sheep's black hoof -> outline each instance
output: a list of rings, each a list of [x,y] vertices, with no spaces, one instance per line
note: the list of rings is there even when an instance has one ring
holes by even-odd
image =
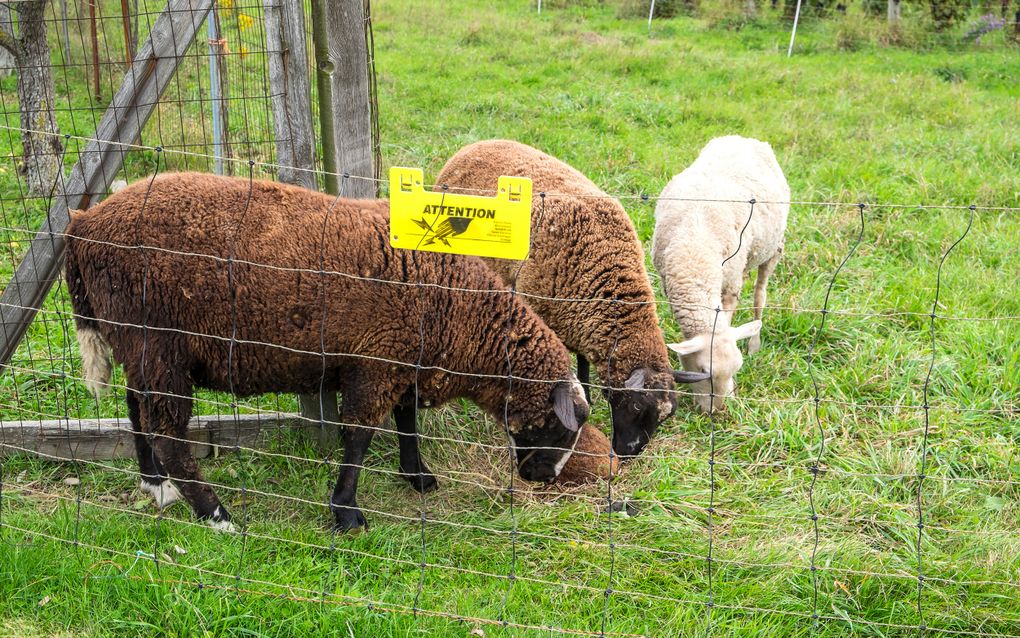
[[[421,474],[411,474],[405,473],[401,475],[409,482],[413,489],[421,493],[428,493],[438,489],[438,481],[434,475],[425,473]]]
[[[334,508],[334,512],[336,521],[334,528],[335,532],[340,533],[367,530],[368,526],[366,519],[360,510],[356,508]]]

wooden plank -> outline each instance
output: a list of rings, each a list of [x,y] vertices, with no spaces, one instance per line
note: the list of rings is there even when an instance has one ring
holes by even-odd
[[[46,220],[38,231],[26,256],[0,298],[0,364],[6,364],[13,354],[59,273],[65,245],[63,234],[69,221],[69,209],[84,209],[99,201],[122,166],[129,149],[121,144],[137,144],[142,129],[154,111],[159,99],[175,73],[180,59],[193,41],[214,0],[169,0],[99,123],[94,140],[89,142],[63,185],[63,192],[56,195]]]
[[[89,461],[136,458],[130,422],[126,419],[109,419],[65,419],[23,423],[5,422],[0,426],[0,458],[17,455],[36,453],[48,460]],[[291,413],[264,413],[253,415],[240,415],[236,420],[231,416],[200,416],[192,418],[189,427],[189,439],[193,441],[193,451],[198,459],[235,451],[237,447],[244,448],[257,448],[263,445],[268,435],[282,429],[318,429],[318,425]]]
[[[370,177],[374,176],[372,144],[370,81],[363,0],[333,0],[324,3],[329,59],[332,69],[331,80],[334,135],[337,167],[340,172],[355,176]],[[376,182],[363,179],[341,180],[342,194],[347,197],[360,198],[374,198],[376,194]]]

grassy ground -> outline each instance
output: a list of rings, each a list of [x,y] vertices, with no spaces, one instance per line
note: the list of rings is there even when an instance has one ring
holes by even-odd
[[[860,231],[857,202],[1020,207],[1020,55],[994,36],[963,46],[956,32],[913,50],[845,40],[852,22],[804,23],[793,59],[784,57],[789,32],[768,18],[732,30],[705,19],[679,18],[647,25],[600,4],[535,12],[525,3],[430,2],[374,3],[384,163],[424,167],[431,176],[460,145],[479,139],[511,136],[563,157],[613,194],[654,194],[715,135],[738,132],[772,142],[798,201],[846,203],[794,205],[784,259],[772,281],[763,350],[745,363],[739,401],[712,422],[693,413],[687,399],[648,450],[610,488],[636,505],[637,516],[604,515],[605,483],[554,495],[521,484],[511,506],[506,452],[496,426],[468,405],[430,412],[423,432],[479,444],[426,443],[422,452],[442,478],[442,489],[422,501],[397,478],[394,437],[382,436],[373,448],[360,499],[373,527],[359,536],[330,536],[323,502],[334,471],[304,438],[290,431],[272,434],[268,455],[249,452],[202,461],[203,468],[248,533],[223,537],[196,525],[182,504],[160,517],[136,488],[132,462],[52,464],[25,457],[4,459],[0,556],[0,635],[453,635],[546,636],[556,632],[393,612],[412,609],[527,625],[662,636],[705,632],[711,591],[711,635],[917,635],[918,552],[923,565],[922,619],[934,631],[1020,635],[1020,358],[1019,211],[976,211],[972,228],[944,264],[935,339],[922,540],[918,548],[916,495],[924,417],[922,392],[932,353],[928,322],[941,255],[968,227],[968,209],[867,206],[861,243],[837,279],[812,368],[823,400],[815,421],[809,356],[828,282]],[[23,370],[0,377],[4,427],[45,416],[124,415],[116,399],[97,407],[65,373],[76,375],[76,345],[60,315],[45,315],[16,359]],[[234,46],[231,125],[238,158],[266,159],[272,148],[258,74],[257,26],[242,32],[226,20]],[[209,115],[170,104],[145,141],[171,148],[202,141]],[[32,228],[41,218],[45,198],[21,203],[12,160],[0,169],[6,227]],[[199,57],[169,96],[186,100],[207,97]],[[651,238],[653,202],[624,200],[645,243]],[[57,87],[87,107],[84,69],[72,69]],[[154,166],[152,152],[132,154],[128,176],[138,178]],[[11,270],[28,234],[5,231]],[[1,84],[5,112],[15,115],[13,78]],[[88,123],[62,114],[62,129],[89,135]],[[292,399],[268,397],[250,405],[290,410]],[[708,458],[714,433],[716,490],[711,501]],[[666,306],[659,310],[668,339],[679,335]],[[208,394],[203,412],[225,411],[224,398]],[[594,420],[608,429],[606,407],[600,399]],[[174,166],[208,164],[168,153]],[[810,467],[820,455],[822,469],[812,491]],[[812,496],[819,515],[817,542],[809,511]],[[50,309],[66,305],[57,291]],[[705,558],[711,538],[711,581]]]

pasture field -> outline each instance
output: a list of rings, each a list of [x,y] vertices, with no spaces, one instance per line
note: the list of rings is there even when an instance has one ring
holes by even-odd
[[[786,58],[789,31],[770,14],[738,28],[703,18],[679,17],[647,24],[607,3],[547,3],[540,16],[528,2],[384,0],[373,3],[383,164],[423,167],[430,178],[462,144],[502,136],[528,142],[569,162],[623,201],[647,247],[654,225],[654,196],[712,137],[736,132],[772,143],[794,192],[785,255],[771,281],[761,352],[745,360],[737,397],[726,414],[697,415],[688,396],[648,449],[614,481],[564,491],[512,482],[502,429],[468,403],[427,412],[422,433],[484,444],[462,446],[426,439],[422,449],[442,487],[421,499],[398,478],[395,436],[376,437],[358,498],[372,527],[357,536],[333,536],[325,503],[335,470],[306,438],[291,430],[275,433],[265,454],[247,450],[200,462],[246,534],[220,535],[196,523],[183,503],[160,515],[137,488],[134,461],[54,464],[20,455],[3,458],[0,498],[0,636],[553,636],[556,628],[606,634],[750,636],[915,636],[966,635],[1020,635],[1020,54],[997,31],[976,44],[961,44],[960,29],[912,48],[883,46],[854,18],[802,23],[794,56]],[[73,379],[79,372],[72,328],[46,313],[0,381],[0,416],[11,429],[43,416],[125,415],[119,397],[96,404]],[[27,236],[13,227],[35,227],[43,217],[44,199],[20,204],[12,159],[0,165],[8,276]],[[85,70],[71,67],[57,82],[75,104],[84,99]],[[179,108],[164,124],[198,136],[208,122]],[[238,101],[230,125],[238,132],[269,114]],[[14,77],[0,82],[7,127],[18,125]],[[175,100],[202,94],[200,66],[183,74]],[[241,409],[294,409],[290,396],[242,400]],[[91,119],[60,114],[62,130],[88,136]],[[232,75],[241,96],[261,90],[257,72]],[[152,152],[138,152],[128,162],[133,178],[152,170]],[[636,515],[605,514],[608,494],[632,502]],[[264,160],[266,143],[237,145],[237,158]],[[205,394],[202,412],[229,412],[228,398]],[[820,314],[834,270],[856,246],[831,289],[824,330]],[[943,263],[934,330],[930,323],[940,259],[967,232]],[[666,305],[658,310],[668,340],[681,339]],[[608,407],[599,396],[591,420],[608,432]],[[923,449],[927,455],[920,495],[924,526],[918,543],[918,483]],[[17,133],[0,136],[3,154],[20,153]],[[169,166],[208,168],[200,159],[185,157]],[[61,289],[48,307],[68,308]]]

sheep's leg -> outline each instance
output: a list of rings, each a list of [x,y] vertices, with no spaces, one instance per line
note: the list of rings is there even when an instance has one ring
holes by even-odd
[[[776,267],[782,254],[781,249],[770,259],[759,267],[754,290],[754,316],[755,320],[761,320],[764,307],[766,303],[766,290],[769,278]],[[760,332],[749,338],[748,345],[748,354],[755,354],[761,347]]]
[[[414,403],[410,405],[398,404],[393,411],[395,423],[398,433],[400,464],[401,475],[408,480],[413,488],[423,494],[437,489],[438,483],[436,478],[421,458],[416,429],[416,409]]]
[[[577,353],[576,357],[577,361],[577,376],[579,381],[582,385],[584,392],[586,401],[590,404],[591,400],[590,393],[590,363],[582,354]]]
[[[358,480],[364,459],[374,434],[374,429],[347,423],[344,434],[344,453],[338,479],[329,503],[336,519],[335,530],[341,532],[367,526],[367,521],[357,505],[356,494]]]
[[[335,530],[341,532],[367,526],[367,522],[356,501],[356,493],[361,469],[375,431],[383,425],[388,414],[396,409],[407,388],[413,384],[413,374],[409,372],[396,373],[387,365],[359,364],[356,369],[347,371],[341,391],[344,420],[346,424],[344,435],[344,452],[336,484],[330,499],[330,505],[335,517]]]
[[[142,431],[139,398],[134,391],[128,390],[126,398],[129,419],[135,432],[133,438],[137,455],[141,477],[140,489],[152,496],[160,509],[167,507],[181,498],[181,494],[170,480],[166,472],[160,464]]]
[[[140,411],[142,431],[150,437],[149,443],[157,461],[162,466],[194,511],[198,519],[205,521],[212,527],[225,531],[233,531],[235,527],[230,522],[230,517],[210,485],[205,482],[192,453],[191,445],[187,438],[188,424],[192,409],[190,390],[185,384],[171,384],[171,389],[147,392],[141,391]]]

